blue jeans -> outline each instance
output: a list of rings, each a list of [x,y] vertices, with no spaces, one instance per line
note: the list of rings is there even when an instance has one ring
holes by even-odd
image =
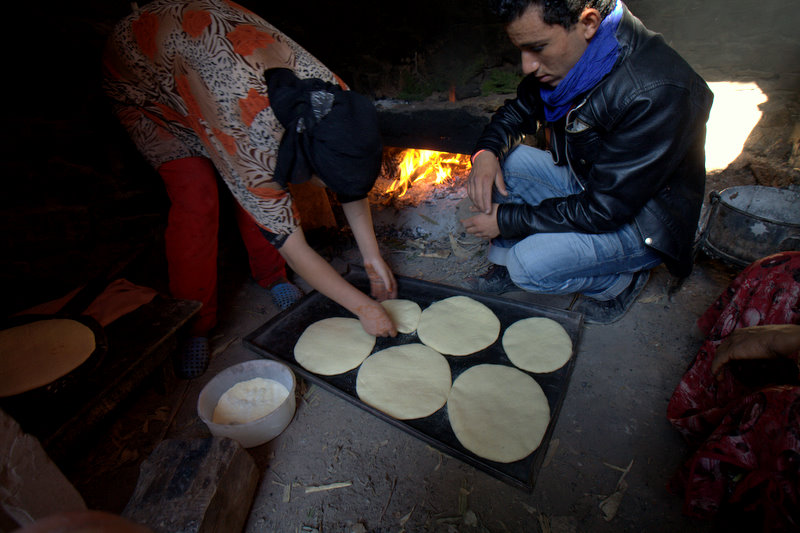
[[[582,293],[598,300],[609,300],[620,294],[630,283],[635,272],[652,268],[663,262],[658,254],[646,246],[634,224],[628,224],[613,232],[598,234],[572,232],[562,233],[537,233],[516,241],[497,238],[492,241],[488,257],[493,263],[505,265],[513,282],[520,287],[531,292],[554,294]],[[555,166],[549,152],[523,145],[515,149],[506,159],[503,166],[505,184],[509,195],[504,197],[494,190],[494,201],[498,203],[521,203],[537,205],[546,198],[567,196],[581,192],[581,186],[568,166]]]

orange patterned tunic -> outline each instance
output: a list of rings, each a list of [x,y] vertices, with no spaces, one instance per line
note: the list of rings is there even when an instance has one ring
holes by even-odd
[[[299,226],[299,218],[288,191],[273,180],[279,144],[284,130],[270,107],[267,87],[263,74],[268,68],[279,67],[291,68],[301,78],[318,78],[345,86],[331,71],[297,44],[257,15],[229,0],[155,0],[121,21],[113,28],[104,59],[104,88],[111,99],[116,113],[144,157],[156,168],[166,162],[180,158],[201,156],[210,158],[236,199],[255,219],[277,247]]]

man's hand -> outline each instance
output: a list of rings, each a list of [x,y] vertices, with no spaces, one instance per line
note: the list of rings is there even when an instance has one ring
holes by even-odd
[[[482,151],[474,158],[468,180],[467,186],[468,194],[472,202],[479,212],[487,214],[491,213],[492,207],[492,188],[493,184],[497,188],[498,192],[504,196],[508,195],[503,178],[502,170],[499,162],[496,156],[492,153],[488,151]]]
[[[358,306],[355,311],[365,331],[372,335],[380,337],[389,336],[393,337],[397,335],[397,330],[395,325],[382,305],[374,300],[370,300],[369,302]]]
[[[497,212],[498,204],[491,204],[489,214],[480,213],[471,217],[461,221],[467,233],[488,239],[491,239],[499,236],[500,232],[497,220]],[[478,210],[474,206],[473,211]]]
[[[370,283],[370,293],[373,298],[380,302],[389,299],[393,299],[397,297],[397,283],[391,270],[382,258],[383,257],[379,257],[370,261],[365,260],[365,267]]]
[[[800,346],[800,325],[787,324],[789,325],[765,325],[742,328],[734,330],[719,346],[711,366],[712,373],[719,377],[722,367],[731,360],[759,359],[766,359],[796,356]]]

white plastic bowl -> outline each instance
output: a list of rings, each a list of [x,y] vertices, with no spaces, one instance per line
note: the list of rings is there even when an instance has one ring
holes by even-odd
[[[199,395],[197,405],[198,415],[214,436],[227,437],[238,441],[245,449],[263,444],[278,436],[291,422],[296,409],[295,398],[296,380],[293,372],[287,365],[273,360],[260,359],[248,361],[231,366],[220,372],[207,383]],[[218,424],[213,422],[213,413],[220,398],[229,389],[237,383],[259,377],[276,381],[284,385],[290,393],[283,403],[264,417],[242,424]]]

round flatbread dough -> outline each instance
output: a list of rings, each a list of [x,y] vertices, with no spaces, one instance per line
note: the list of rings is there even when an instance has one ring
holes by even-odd
[[[359,368],[356,383],[357,394],[363,402],[397,419],[403,420],[420,418],[430,415],[439,409],[446,403],[451,385],[451,374],[449,365],[444,356],[419,342],[387,348],[368,357]]]
[[[417,332],[421,342],[443,354],[462,356],[477,352],[489,346],[497,339],[500,329],[500,321],[491,309],[470,297],[462,296],[454,296],[433,303],[422,312]]]
[[[69,319],[45,319],[13,327],[0,331],[0,397],[11,396],[46,385],[67,374],[86,361],[96,349],[95,335],[89,327],[77,321]]]
[[[421,314],[421,308],[417,303],[410,300],[400,299],[394,299],[381,302],[381,304],[386,310],[396,327],[399,333],[412,333],[417,330]]]
[[[559,369],[570,359],[572,352],[572,342],[566,330],[557,322],[551,319],[543,317],[532,317],[517,321],[507,328],[503,336],[502,343],[505,352],[512,363],[519,368],[526,371],[537,373],[548,373]]]
[[[298,340],[294,348],[294,355],[297,363],[307,370],[316,374],[325,375],[335,375],[343,373],[358,367],[371,352],[376,342],[376,337],[367,333],[356,318],[333,317],[318,321],[307,327]]]
[[[503,463],[510,463],[527,457],[539,446],[549,423],[550,413],[548,401],[540,386],[532,377],[513,367],[501,365],[481,364],[470,368],[457,377],[453,384],[447,403],[447,410],[451,426],[459,442],[467,449],[480,457]]]
[[[256,420],[265,416],[277,409],[289,395],[288,389],[281,382],[261,377],[251,379],[239,382],[232,386],[220,397],[214,410],[212,419],[215,424],[242,424]]]

